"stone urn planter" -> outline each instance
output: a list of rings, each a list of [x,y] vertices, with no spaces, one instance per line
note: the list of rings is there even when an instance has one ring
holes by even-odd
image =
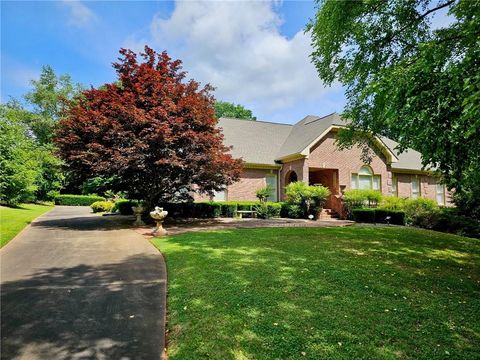
[[[142,221],[141,217],[145,209],[144,208],[142,205],[138,205],[136,206],[132,206],[132,209],[134,214],[136,218],[135,222],[132,224],[135,226],[143,226],[146,224]]]
[[[163,228],[163,224],[164,220],[168,214],[168,212],[162,209],[164,208],[161,207],[155,207],[155,210],[150,212],[150,216],[154,219],[157,225],[152,234],[155,236],[162,236],[167,234],[167,231]]]

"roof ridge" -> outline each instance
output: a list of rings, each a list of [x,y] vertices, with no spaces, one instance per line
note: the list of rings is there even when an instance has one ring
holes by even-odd
[[[280,123],[269,121],[255,120],[245,119],[235,118],[225,117],[221,117],[219,120],[223,119],[228,120],[237,120],[250,122],[255,123],[264,123],[277,125],[281,125],[293,127],[293,124]]]

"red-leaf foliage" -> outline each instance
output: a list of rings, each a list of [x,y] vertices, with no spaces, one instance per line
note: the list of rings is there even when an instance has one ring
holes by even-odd
[[[135,52],[121,48],[119,62],[113,64],[119,77],[117,82],[83,92],[80,97],[71,103],[64,119],[60,121],[56,139],[60,155],[72,170],[85,177],[102,176],[116,178],[116,189],[126,191],[131,197],[152,202],[161,200],[165,201],[187,197],[195,189],[209,193],[237,180],[240,174],[242,161],[231,157],[228,153],[229,149],[222,144],[223,136],[217,127],[211,85],[206,85],[202,90],[195,80],[184,81],[186,73],[181,70],[181,61],[171,59],[166,52],[160,54],[145,46],[145,53],[140,54],[143,61],[139,61]]]

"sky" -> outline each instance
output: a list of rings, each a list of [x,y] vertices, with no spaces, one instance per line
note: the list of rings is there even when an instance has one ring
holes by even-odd
[[[308,1],[277,1],[197,1],[177,2],[155,1],[1,1],[1,99],[3,103],[11,97],[19,99],[30,87],[30,80],[38,77],[43,65],[51,65],[58,74],[70,73],[73,81],[86,87],[97,86],[114,81],[116,76],[111,64],[117,60],[119,48],[126,47],[138,52],[147,45],[158,51],[166,50],[171,57],[181,59],[188,76],[204,84],[209,83],[216,88],[214,94],[217,99],[241,104],[252,110],[258,120],[293,123],[308,115],[326,115],[335,111],[341,112],[345,102],[343,89],[337,84],[327,88],[319,78],[309,58],[311,51],[309,35],[304,33],[305,24],[315,15],[315,3]]]

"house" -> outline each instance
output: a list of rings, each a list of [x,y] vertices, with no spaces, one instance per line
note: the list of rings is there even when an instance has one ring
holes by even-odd
[[[425,197],[436,200],[440,205],[448,205],[450,197],[444,186],[428,171],[422,170],[421,154],[411,149],[401,154],[395,152],[396,142],[386,138],[376,138],[377,144],[371,163],[365,164],[361,158],[361,149],[357,147],[345,150],[339,150],[335,143],[337,131],[348,124],[336,113],[322,117],[307,116],[294,125],[226,118],[220,118],[218,125],[223,131],[225,144],[232,147],[231,153],[236,158],[242,158],[245,162],[240,181],[228,186],[224,191],[216,192],[213,200],[222,201],[247,201],[256,200],[256,190],[269,184],[274,190],[273,197],[269,200],[278,201],[284,200],[284,187],[292,181],[301,181],[311,184],[321,184],[328,187],[332,194],[327,202],[326,207],[334,210],[341,205],[339,199],[342,192],[351,189],[372,189],[381,191],[383,194],[409,198]]]

